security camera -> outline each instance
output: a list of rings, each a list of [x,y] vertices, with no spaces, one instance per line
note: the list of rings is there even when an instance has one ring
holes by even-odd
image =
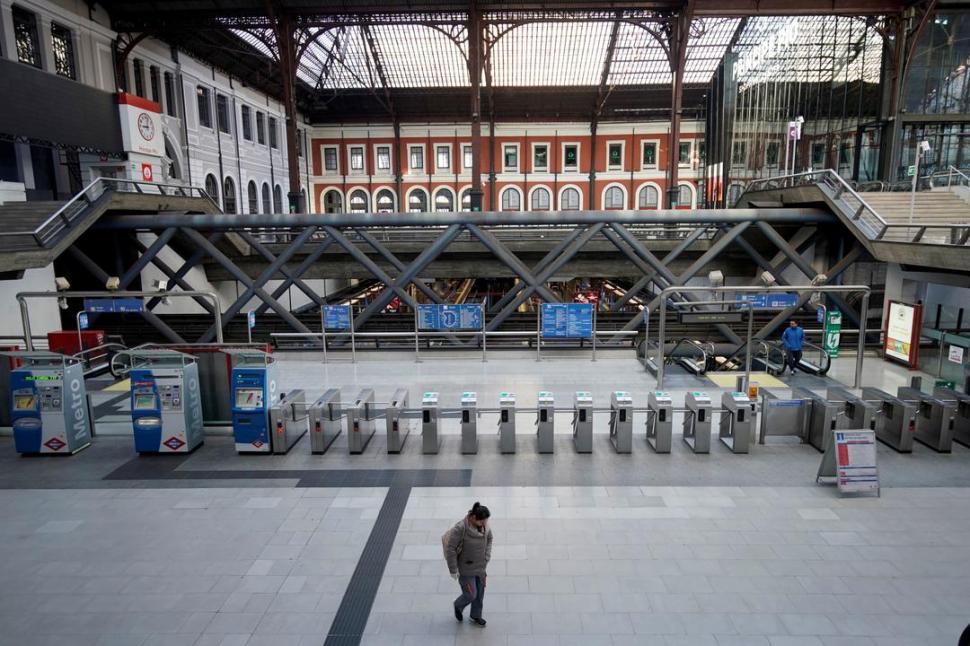
[[[120,285],[120,278],[116,276],[112,276],[107,279],[105,284],[105,288],[110,291],[115,291],[119,289]]]
[[[158,291],[166,291],[168,288],[168,280],[154,280],[153,282]]]
[[[811,282],[813,286],[823,285],[826,284],[828,279],[826,274],[820,273],[813,278]]]
[[[65,291],[69,290],[71,286],[69,282],[66,278],[58,275],[55,279],[55,286],[57,291]]]
[[[712,287],[720,287],[724,285],[724,276],[722,271],[718,270],[713,271],[709,272],[708,277],[710,283]]]
[[[775,277],[768,271],[764,271],[760,276],[760,280],[766,287],[774,285],[776,281]]]

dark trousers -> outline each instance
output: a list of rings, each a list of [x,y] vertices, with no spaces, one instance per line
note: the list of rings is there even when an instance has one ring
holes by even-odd
[[[786,367],[793,372],[796,368],[802,357],[802,350],[798,350],[786,349]]]
[[[457,609],[462,610],[470,604],[471,606],[470,616],[474,619],[482,619],[483,602],[485,591],[485,577],[471,576],[459,576],[458,582],[463,593],[455,600],[454,604]]]

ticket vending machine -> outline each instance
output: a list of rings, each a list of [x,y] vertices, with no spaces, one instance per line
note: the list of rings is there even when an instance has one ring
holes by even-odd
[[[478,450],[477,425],[477,392],[466,391],[462,393],[460,403],[461,411],[461,420],[460,424],[461,436],[461,454],[476,454]]]
[[[499,430],[500,452],[504,454],[516,453],[515,418],[515,396],[513,393],[503,392],[500,393],[499,410]]]
[[[376,421],[375,398],[373,389],[366,388],[361,390],[358,396],[347,411],[347,419],[348,449],[350,454],[362,454],[376,431]]]
[[[673,404],[669,392],[655,391],[648,394],[648,414],[646,424],[646,439],[655,452],[664,454],[671,452],[672,438]]]
[[[686,413],[683,422],[683,440],[692,450],[696,454],[710,454],[711,442],[711,415],[712,405],[710,397],[707,392],[691,391],[686,393],[685,398]]]
[[[593,401],[591,393],[587,391],[576,391],[574,395],[574,411],[572,423],[574,444],[577,453],[592,453],[593,449]]]
[[[21,364],[10,372],[11,421],[16,452],[23,454],[65,455],[74,454],[90,445],[92,434],[92,422],[85,386],[82,363],[70,357],[46,351],[7,352],[5,355],[21,360]]]
[[[719,438],[735,454],[748,454],[752,430],[752,410],[751,401],[747,394],[740,392],[725,392],[721,399],[722,408],[719,427]]]
[[[877,439],[883,442],[901,453],[912,453],[915,427],[916,406],[877,388],[867,387],[862,389],[862,398],[868,400],[873,400],[877,402],[877,410],[873,415],[871,424]]]
[[[305,391],[298,389],[281,394],[280,399],[269,409],[270,419],[272,454],[285,454],[301,438],[308,432],[309,415],[306,403]]]
[[[197,364],[193,356],[172,350],[160,349],[137,349],[115,355],[115,359],[126,357],[129,363],[131,413],[135,450],[140,453],[189,453],[203,443],[203,417]]]
[[[970,395],[951,389],[939,387],[934,390],[934,395],[938,398],[952,403],[955,408],[953,420],[953,440],[966,447],[970,447]]]
[[[228,349],[223,352],[229,355],[232,363],[231,384],[232,424],[236,450],[240,453],[271,453],[273,449],[269,416],[269,410],[279,401],[277,366],[274,357],[270,354],[259,350],[248,349]]]
[[[387,453],[392,454],[399,454],[402,450],[405,442],[411,431],[412,419],[405,416],[405,411],[408,407],[409,397],[407,389],[399,389],[395,391],[385,409],[385,416],[387,440]]]
[[[955,402],[924,393],[919,388],[900,387],[897,393],[898,397],[911,403],[916,407],[914,439],[938,452],[947,453],[952,452],[952,446],[956,408]]]
[[[538,402],[536,426],[537,426],[537,441],[539,453],[554,453],[554,395],[550,392],[542,391],[538,393]]]
[[[621,391],[614,391],[611,395],[611,411],[609,431],[610,435],[610,440],[614,447],[616,452],[624,454],[632,452],[632,398],[629,392]]]
[[[341,433],[341,419],[343,415],[340,402],[340,389],[329,389],[309,407],[309,413],[311,440],[311,453],[323,455]]]
[[[439,396],[437,392],[425,392],[422,397],[422,454],[437,454],[440,449],[439,420]]]

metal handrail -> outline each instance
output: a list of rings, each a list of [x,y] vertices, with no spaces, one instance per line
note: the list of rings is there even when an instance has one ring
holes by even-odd
[[[694,347],[701,352],[702,364],[697,374],[705,374],[708,363],[708,352],[700,343],[693,339],[684,337],[678,341],[667,355],[667,362],[670,363],[683,357],[675,357],[674,354],[677,349],[682,344],[686,343]]]

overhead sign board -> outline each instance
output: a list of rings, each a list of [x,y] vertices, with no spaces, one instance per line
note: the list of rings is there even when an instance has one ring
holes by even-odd
[[[798,295],[794,293],[778,292],[776,293],[752,294],[736,294],[736,303],[739,308],[746,309],[749,304],[755,309],[787,309],[795,306],[798,300]]]
[[[144,311],[144,301],[140,298],[99,298],[95,299],[84,299],[83,308],[87,312],[106,313],[115,313],[138,312]]]
[[[483,312],[481,304],[431,304],[418,306],[418,328],[424,330],[480,330],[483,325]]]
[[[543,303],[541,309],[541,337],[546,338],[593,338],[593,304],[565,303]]]
[[[743,320],[743,313],[739,311],[722,311],[720,312],[679,312],[679,322],[691,324],[704,323],[741,323]]]

